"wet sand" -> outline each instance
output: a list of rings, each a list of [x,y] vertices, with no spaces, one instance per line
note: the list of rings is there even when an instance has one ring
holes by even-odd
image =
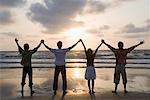
[[[69,100],[149,100],[150,98],[150,72],[149,74],[150,69],[127,69],[127,74],[128,80],[127,89],[130,93],[124,94],[123,91],[122,79],[121,78],[120,83],[118,87],[118,93],[114,94],[111,92],[114,88],[113,79],[113,75],[114,69],[110,68],[106,69],[107,68],[96,68],[96,73],[97,77],[95,81],[95,92],[97,92],[93,95],[90,95],[88,92],[87,82],[84,78],[85,68],[67,68],[67,73],[68,93],[65,95],[62,94],[62,87],[61,74],[59,77],[58,91],[56,95],[53,95],[52,87],[54,70],[53,68],[41,69],[43,68],[36,68],[34,69],[33,70],[33,78],[34,85],[33,87],[35,91],[35,93],[33,97],[29,97],[30,93],[28,85],[28,76],[27,76],[25,88],[25,97],[21,98],[21,84],[20,86],[22,74],[22,69],[1,69],[0,72],[0,80],[1,78],[0,85],[0,95],[1,99],[0,100],[64,100],[62,99]]]

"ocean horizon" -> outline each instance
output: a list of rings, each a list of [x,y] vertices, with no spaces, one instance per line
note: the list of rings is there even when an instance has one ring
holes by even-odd
[[[145,68],[150,69],[150,49],[145,49],[141,50],[135,50],[128,54],[127,59],[127,63],[126,67],[129,68]],[[54,63],[55,59],[54,55],[49,51],[37,51],[32,57],[32,67],[35,68],[51,68],[55,67]],[[21,58],[21,56],[18,51],[0,51],[0,68],[22,68],[22,65],[20,64]],[[83,50],[73,50],[69,52],[68,52],[66,56],[66,67],[69,68],[85,68],[86,66],[86,61],[85,54]],[[94,64],[96,68],[114,68],[115,66],[115,57],[113,53],[109,50],[99,50],[97,53],[97,54],[94,61],[96,62]]]

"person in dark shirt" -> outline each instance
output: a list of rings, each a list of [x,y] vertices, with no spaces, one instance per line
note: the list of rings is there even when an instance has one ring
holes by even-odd
[[[90,95],[92,92],[92,94],[95,93],[94,90],[94,81],[96,78],[96,74],[94,66],[94,59],[99,48],[102,44],[102,43],[97,47],[94,53],[93,54],[93,50],[90,48],[87,50],[82,40],[81,41],[83,45],[86,56],[87,61],[87,65],[85,75],[85,79],[88,80],[88,86]],[[92,90],[91,92],[90,82],[92,79]]]
[[[24,49],[21,48],[18,42],[18,40],[16,37],[15,41],[18,47],[19,53],[20,53],[22,57],[21,62],[21,64],[23,67],[22,81],[21,86],[22,84],[22,89],[21,94],[22,92],[22,96],[25,96],[23,94],[23,90],[25,83],[26,85],[25,80],[27,73],[29,77],[29,85],[31,92],[31,97],[34,92],[32,89],[32,84],[33,86],[32,79],[32,69],[31,60],[32,54],[33,54],[37,51],[41,44],[41,43],[35,48],[33,50],[29,50],[29,45],[27,44],[28,43],[24,44]]]
[[[116,64],[114,76],[115,89],[116,90],[111,92],[116,93],[117,93],[117,87],[119,83],[120,79],[120,73],[122,76],[124,87],[124,93],[125,93],[129,92],[126,90],[127,79],[126,72],[125,64],[126,65],[127,54],[131,52],[135,48],[140,45],[144,43],[144,41],[142,41],[138,44],[126,49],[123,48],[124,45],[123,42],[119,41],[121,42],[118,42],[118,46],[119,48],[117,49],[113,47],[108,44],[103,40],[102,39],[102,43],[103,43],[115,54],[116,60]]]

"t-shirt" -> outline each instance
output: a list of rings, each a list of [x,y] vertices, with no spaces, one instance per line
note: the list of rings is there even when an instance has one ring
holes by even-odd
[[[31,67],[31,60],[32,54],[36,52],[37,50],[38,49],[35,49],[27,51],[24,50],[20,51],[20,53],[22,56],[21,64],[25,67]]]
[[[116,49],[112,52],[114,52],[116,59],[116,64],[121,64],[125,65],[126,64],[127,54],[132,50],[128,49],[124,49],[120,50],[121,49]]]
[[[67,48],[64,48],[66,49],[49,49],[53,54],[54,52],[55,58],[55,65],[60,66],[65,65],[65,60],[66,52],[67,52],[71,49]]]

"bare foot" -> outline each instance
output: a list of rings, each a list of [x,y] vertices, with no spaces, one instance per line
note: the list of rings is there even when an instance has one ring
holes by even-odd
[[[96,93],[94,92],[96,91],[92,91],[92,94]]]
[[[65,89],[63,92],[63,94],[64,96],[67,92]]]
[[[56,94],[56,90],[54,90],[54,96]]]
[[[117,93],[117,91],[112,91],[112,93]]]
[[[126,90],[124,90],[124,93],[128,93],[128,91]]]
[[[90,89],[88,93],[91,94],[91,90]]]

